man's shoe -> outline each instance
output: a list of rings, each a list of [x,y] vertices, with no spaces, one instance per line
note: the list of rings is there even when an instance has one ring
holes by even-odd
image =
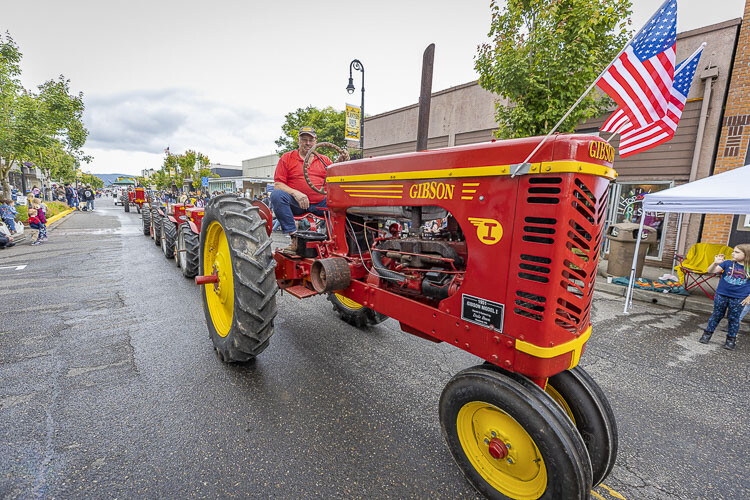
[[[736,346],[736,338],[727,338],[725,343],[723,347],[728,350],[734,350]]]
[[[704,344],[708,344],[712,336],[712,332],[705,332],[699,340],[700,343]]]

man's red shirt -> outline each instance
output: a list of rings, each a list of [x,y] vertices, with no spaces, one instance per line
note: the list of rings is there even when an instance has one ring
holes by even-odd
[[[275,172],[274,181],[283,183],[290,187],[303,193],[308,196],[311,204],[317,204],[326,197],[312,190],[307,183],[304,177],[303,168],[304,159],[300,156],[298,150],[284,153],[279,160]],[[324,164],[314,156],[308,167],[308,174],[313,185],[319,188],[323,187],[326,176],[326,168]],[[327,166],[332,163],[330,159],[324,155],[320,155]]]

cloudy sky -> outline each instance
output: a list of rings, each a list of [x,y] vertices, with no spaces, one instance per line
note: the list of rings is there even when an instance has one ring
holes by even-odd
[[[413,103],[418,100],[422,52],[429,43],[436,43],[433,91],[476,80],[473,61],[477,45],[485,41],[490,19],[488,0],[267,1],[237,0],[0,0],[0,31],[9,31],[23,51],[23,83],[31,88],[62,73],[71,80],[74,91],[83,91],[86,106],[85,123],[90,133],[85,149],[95,160],[83,168],[94,173],[138,173],[145,168],[159,168],[167,145],[173,153],[195,148],[220,164],[241,165],[241,160],[272,153],[286,113],[308,105],[343,109],[345,102],[359,103],[360,75],[355,75],[356,94],[346,94],[349,61],[358,57],[365,65],[366,111],[369,116]],[[742,16],[745,0],[679,0],[678,32]],[[661,0],[634,0],[633,25],[639,28],[660,4]]]

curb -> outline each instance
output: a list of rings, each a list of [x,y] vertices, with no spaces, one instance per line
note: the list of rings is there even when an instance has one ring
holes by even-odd
[[[55,228],[62,220],[75,211],[75,209],[68,209],[54,216],[50,217],[47,221],[47,225],[48,231],[53,229],[53,223]],[[28,240],[26,232],[18,238],[14,238],[14,243],[19,244],[24,242]],[[31,231],[31,229],[25,227],[25,231],[28,230]]]
[[[687,311],[702,314],[711,315],[713,311],[713,302],[702,296],[687,296],[661,293],[644,290],[633,289],[633,300],[636,301],[649,303],[668,308]],[[625,297],[626,287],[597,280],[594,289],[599,292],[605,293],[619,297]],[[750,313],[743,321],[743,323],[750,323]]]

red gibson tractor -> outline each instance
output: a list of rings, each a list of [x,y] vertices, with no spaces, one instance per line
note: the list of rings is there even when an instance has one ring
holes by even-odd
[[[177,240],[177,234],[179,226],[186,221],[186,209],[192,208],[193,204],[184,204],[181,203],[169,205],[165,214],[161,219],[161,228],[160,232],[161,238],[161,247],[165,257],[168,259],[175,257],[175,247]],[[179,259],[175,259],[178,266],[179,266]]]
[[[179,226],[177,234],[176,251],[176,257],[177,265],[181,268],[183,275],[187,278],[194,278],[199,272],[199,263],[200,241],[201,223],[205,210],[201,207],[194,207],[185,209],[185,219]]]
[[[142,210],[142,217],[143,231],[144,235],[148,235],[153,239],[156,246],[161,246],[161,234],[162,220],[167,214],[167,206],[159,204],[158,201],[152,204],[150,208]]]
[[[297,231],[295,252],[272,251],[266,216],[248,200],[225,194],[208,203],[201,226],[199,276],[208,331],[221,360],[238,363],[255,357],[268,346],[277,310],[275,297],[278,287],[299,298],[328,293],[339,310],[368,323],[378,323],[386,316],[398,321],[403,331],[434,342],[447,342],[487,361],[459,373],[445,386],[438,406],[443,433],[453,457],[471,484],[489,498],[587,498],[591,487],[600,483],[613,467],[618,447],[615,418],[604,392],[578,364],[592,331],[590,313],[610,181],[616,177],[607,153],[612,147],[595,136],[557,135],[545,142],[529,163],[522,163],[542,138],[518,139],[339,163],[328,170],[326,232]],[[448,221],[437,233],[421,234],[423,223],[439,219]],[[410,226],[409,234],[379,229],[393,219]],[[304,161],[305,174],[313,150]]]
[[[148,203],[145,188],[141,187],[137,187],[133,190],[132,188],[128,188],[126,195],[122,197],[122,201],[124,208],[124,212],[130,212],[130,205],[135,205],[138,213],[141,213],[143,205]]]

